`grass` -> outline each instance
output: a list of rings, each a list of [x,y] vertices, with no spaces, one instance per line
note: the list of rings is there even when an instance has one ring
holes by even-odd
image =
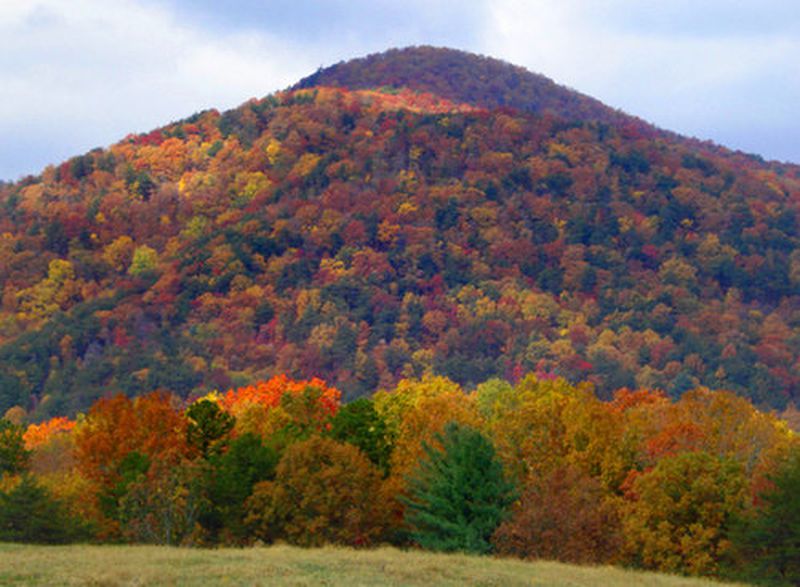
[[[552,562],[532,562],[461,555],[449,555],[384,548],[373,550],[355,550],[340,548],[303,549],[285,546],[238,549],[195,549],[143,546],[36,546],[0,544],[0,585],[19,585],[156,586],[213,586],[289,585],[298,586],[456,586],[469,585],[492,586],[602,586],[694,587],[722,585],[711,581],[632,571],[611,567],[581,567]]]

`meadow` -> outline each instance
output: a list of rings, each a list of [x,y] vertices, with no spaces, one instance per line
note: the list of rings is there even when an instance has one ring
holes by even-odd
[[[34,546],[0,543],[0,585],[118,586],[179,585],[249,585],[404,586],[459,586],[463,585],[502,586],[604,586],[692,587],[724,585],[715,581],[645,572],[635,572],[607,566],[590,567],[540,561],[529,562],[518,560],[400,550],[395,548],[364,550],[328,547],[316,549],[305,549],[280,545],[242,549],[197,549],[143,546]]]

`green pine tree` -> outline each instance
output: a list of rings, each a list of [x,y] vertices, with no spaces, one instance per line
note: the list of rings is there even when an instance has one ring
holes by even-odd
[[[516,497],[514,487],[504,476],[501,464],[497,458],[493,446],[478,430],[450,422],[436,438],[442,449],[434,448],[426,443],[424,447],[426,456],[409,482],[410,497],[403,501],[407,507],[406,521],[412,529],[411,537],[424,548],[442,551],[460,551],[474,553],[487,553],[491,551],[491,536],[506,515],[506,511]]]
[[[23,438],[24,428],[13,423],[5,419],[0,419],[0,477],[4,473],[16,474],[24,471],[28,465],[30,454],[25,448],[25,443]]]
[[[393,447],[385,420],[376,411],[372,400],[367,398],[359,398],[342,406],[332,420],[330,429],[325,434],[341,442],[346,442],[359,448],[377,466],[381,469],[384,475],[388,475],[390,458]]]
[[[86,524],[71,517],[65,510],[60,502],[52,497],[47,490],[38,484],[31,476],[26,474],[15,487],[6,492],[0,491],[0,541],[57,544],[89,539],[91,532]]]
[[[800,449],[795,449],[771,479],[774,485],[772,489],[761,496],[763,504],[754,517],[743,524],[733,536],[739,550],[746,558],[749,578],[773,584],[786,585],[800,585]]]
[[[222,410],[216,402],[204,399],[190,405],[186,413],[188,422],[187,431],[187,439],[190,445],[196,447],[204,458],[208,458],[211,452],[222,444],[235,425],[235,418]]]

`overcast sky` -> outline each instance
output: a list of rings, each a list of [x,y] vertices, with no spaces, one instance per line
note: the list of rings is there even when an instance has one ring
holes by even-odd
[[[395,46],[426,44],[459,48],[511,61],[666,128],[774,159],[800,161],[800,2],[794,0],[223,0],[0,0],[0,179],[14,179],[98,146],[107,146],[131,132],[146,131],[210,107],[226,109],[286,87],[321,66]]]

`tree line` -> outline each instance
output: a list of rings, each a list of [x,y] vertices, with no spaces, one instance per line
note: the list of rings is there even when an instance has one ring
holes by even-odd
[[[432,375],[400,381],[394,388],[344,404],[339,391],[319,379],[297,380],[284,376],[188,400],[159,391],[131,399],[122,395],[104,397],[74,420],[61,417],[25,426],[23,412],[12,409],[0,423],[0,540],[36,542],[96,541],[204,546],[283,542],[307,546],[334,544],[365,547],[381,544],[590,563],[609,563],[685,574],[755,578],[789,584],[800,579],[796,546],[800,533],[800,444],[785,422],[731,393],[697,387],[675,401],[659,391],[620,389],[609,402],[597,398],[591,384],[528,375],[515,384],[494,378],[467,392],[450,379]]]

